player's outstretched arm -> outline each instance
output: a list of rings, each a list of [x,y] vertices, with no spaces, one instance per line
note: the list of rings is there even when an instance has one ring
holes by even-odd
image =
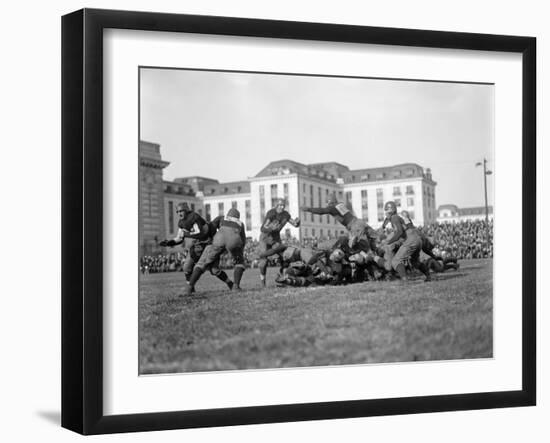
[[[294,219],[289,219],[288,222],[289,223],[293,226],[297,228],[300,226],[300,219],[301,218],[297,217]]]
[[[321,208],[323,207],[316,208],[310,207],[306,207],[301,209],[303,210],[303,211],[321,215],[326,214],[334,215],[334,208],[330,207]]]
[[[188,233],[189,232],[181,228],[179,228],[176,237],[172,239],[166,239],[160,242],[159,243],[160,246],[167,247],[173,247],[178,245],[181,244]]]

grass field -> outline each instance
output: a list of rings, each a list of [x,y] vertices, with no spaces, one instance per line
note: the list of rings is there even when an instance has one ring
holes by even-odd
[[[141,277],[139,306],[140,338],[140,374],[181,372],[355,364],[407,361],[464,359],[492,357],[493,330],[492,313],[492,260],[461,261],[460,271],[434,275],[434,281],[425,284],[420,277],[406,286],[396,282],[370,282],[337,287],[295,288],[276,288],[273,284],[275,269],[270,269],[269,281],[272,285],[262,291],[259,284],[259,270],[253,269],[245,271],[241,292],[228,292],[222,283],[206,273],[197,285],[197,296],[181,298],[177,296],[184,283],[184,276],[182,272],[146,275]]]

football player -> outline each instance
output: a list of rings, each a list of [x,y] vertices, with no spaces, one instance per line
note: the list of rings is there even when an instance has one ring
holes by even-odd
[[[190,209],[186,202],[181,202],[176,207],[176,212],[180,218],[178,222],[178,232],[175,238],[171,240],[164,240],[159,243],[162,246],[172,247],[181,244],[185,241],[185,246],[187,250],[187,255],[182,267],[186,280],[189,281],[195,265],[199,260],[206,247],[211,243],[215,233],[207,222],[198,214]],[[233,284],[225,272],[215,265],[210,268],[210,273],[219,279],[232,289]]]
[[[360,249],[366,252],[372,247],[372,243],[376,235],[374,230],[364,221],[358,218],[342,203],[338,203],[335,194],[331,194],[327,200],[327,206],[318,208],[307,207],[303,208],[304,211],[319,215],[328,214],[334,217],[340,223],[345,226],[349,233],[349,247],[352,249],[360,245]]]
[[[432,271],[440,273],[450,269],[457,271],[459,269],[460,265],[457,258],[448,251],[436,247],[432,244],[432,255],[425,254],[424,259],[427,261],[428,265]]]
[[[261,283],[264,288],[266,286],[267,258],[272,255],[277,255],[281,267],[280,272],[282,272],[282,258],[281,254],[285,247],[281,239],[280,232],[288,222],[295,227],[300,227],[300,218],[292,219],[290,215],[285,209],[285,199],[278,199],[275,208],[270,209],[266,214],[261,228],[261,232],[259,240],[259,265]]]
[[[383,243],[388,246],[401,240],[402,238],[403,242],[399,247],[391,261],[392,267],[398,274],[402,281],[408,281],[405,265],[409,260],[411,265],[421,271],[426,277],[426,281],[430,280],[429,268],[424,264],[419,261],[419,255],[422,248],[422,239],[420,233],[412,224],[408,224],[401,216],[397,214],[397,208],[395,202],[389,200],[384,207],[386,215],[389,219],[394,231]]]
[[[227,251],[232,257],[234,262],[234,278],[232,287],[237,290],[240,290],[240,284],[245,268],[243,251],[245,246],[246,238],[244,223],[240,219],[240,213],[236,208],[231,208],[226,215],[217,217],[211,224],[217,231],[213,237],[212,244],[208,245],[195,266],[188,285],[184,289],[184,295],[189,295],[195,292],[195,285],[206,269],[219,266],[219,259],[222,254]]]

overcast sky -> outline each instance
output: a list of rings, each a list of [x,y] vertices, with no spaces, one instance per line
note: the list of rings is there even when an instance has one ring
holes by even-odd
[[[493,168],[494,136],[494,87],[489,85],[278,75],[155,69],[141,69],[140,97],[141,123],[140,139],[160,144],[163,159],[172,163],[163,171],[166,181],[183,176],[198,175],[229,181],[242,180],[255,175],[271,161],[285,158],[304,163],[335,161],[354,169],[375,167],[410,162],[431,168],[436,187],[436,205],[452,203],[462,207],[483,205],[483,175],[476,163],[487,157],[489,169]],[[489,176],[489,204],[492,204],[492,176]]]

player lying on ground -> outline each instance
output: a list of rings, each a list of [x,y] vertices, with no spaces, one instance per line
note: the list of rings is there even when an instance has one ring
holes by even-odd
[[[291,286],[304,287],[312,285],[339,284],[352,283],[352,269],[349,262],[345,260],[345,253],[340,249],[335,249],[327,256],[325,252],[320,253],[318,251],[313,254],[314,260],[311,260],[311,253],[307,252],[309,248],[293,248],[294,250],[286,257],[288,263],[282,274],[277,277],[276,281],[279,286]]]
[[[240,290],[240,282],[245,269],[243,251],[246,240],[244,223],[240,220],[240,212],[236,209],[232,208],[228,212],[226,216],[219,216],[211,223],[212,229],[217,230],[213,237],[212,244],[208,245],[195,266],[188,285],[184,287],[184,291],[183,295],[189,295],[195,292],[195,285],[206,269],[219,268],[219,260],[221,255],[226,251],[232,256],[234,264],[234,284],[228,285],[234,289]]]
[[[186,280],[190,280],[195,264],[199,261],[205,249],[211,244],[216,231],[211,224],[207,223],[200,215],[190,209],[187,203],[183,202],[178,204],[176,208],[176,212],[179,216],[178,227],[178,232],[175,238],[170,240],[167,239],[160,242],[160,246],[164,246],[172,247],[184,243],[187,254],[183,267]],[[218,267],[209,267],[211,273],[227,285],[231,290],[233,284],[229,279],[226,273]]]
[[[282,261],[281,254],[285,247],[281,239],[280,232],[288,222],[295,227],[300,227],[300,222],[299,218],[292,219],[290,215],[285,209],[285,199],[278,199],[275,208],[270,209],[266,214],[264,221],[261,227],[261,232],[259,242],[259,267],[262,286],[266,287],[267,258],[272,255],[278,255],[279,265]]]
[[[440,254],[440,251],[433,247],[433,255],[431,256],[427,255],[423,250],[420,255],[420,260],[428,266],[430,270],[436,273],[442,273],[446,271],[451,269],[456,271],[459,269],[460,265],[455,257],[451,257],[444,253],[445,257],[444,259]]]
[[[420,230],[418,230],[422,240],[420,258],[421,263],[423,263],[426,268],[437,273],[441,273],[449,269],[458,270],[459,266],[457,262],[457,258],[445,253],[446,258],[442,258],[440,250],[436,250],[434,243]],[[408,211],[403,210],[400,215],[404,220],[407,227],[415,227],[409,215]]]

